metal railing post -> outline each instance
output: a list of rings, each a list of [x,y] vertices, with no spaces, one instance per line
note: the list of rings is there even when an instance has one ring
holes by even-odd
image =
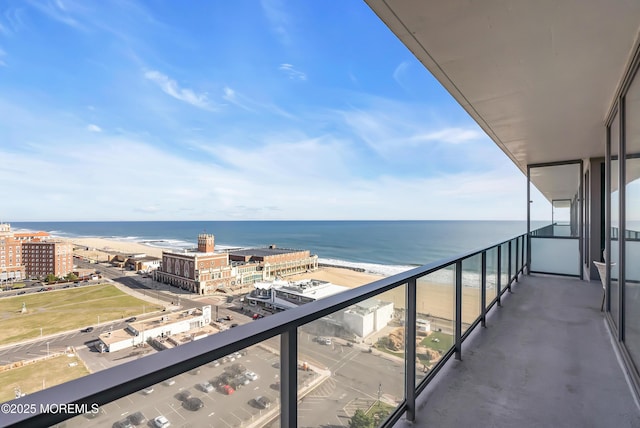
[[[281,400],[280,423],[282,428],[297,428],[297,328],[293,325],[286,332],[281,334],[281,389],[280,394]]]
[[[509,293],[511,293],[512,273],[512,242],[511,239],[508,243],[508,271],[507,269],[508,275],[508,280],[507,289]]]
[[[525,260],[525,256],[527,245],[527,235],[522,235],[522,240],[523,242],[521,256],[521,264],[523,275],[525,274],[526,263]]]
[[[406,346],[405,353],[406,357],[405,361],[406,367],[405,371],[406,375],[405,384],[405,394],[407,406],[406,419],[411,422],[415,421],[416,409],[415,403],[416,397],[416,357],[417,301],[417,289],[416,291],[417,280],[414,278],[407,283],[406,302],[406,314],[405,318],[406,328],[406,336],[409,340],[405,340]]]
[[[502,244],[497,246],[497,305],[501,307],[502,280]]]
[[[486,275],[487,268],[486,265],[486,251],[481,252],[481,326],[486,328],[486,282],[487,284]]]
[[[519,256],[519,252],[520,244],[519,246],[520,240],[519,236],[518,238],[516,238],[515,260],[516,264],[515,269],[515,281],[518,282],[519,270],[519,259],[518,254]]]
[[[456,273],[455,274],[455,358],[461,361],[462,325],[462,260],[458,260],[455,264]]]

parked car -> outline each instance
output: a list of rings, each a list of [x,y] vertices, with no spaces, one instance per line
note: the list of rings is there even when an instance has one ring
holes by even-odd
[[[92,327],[88,327],[86,328],[81,330],[81,332],[86,333],[92,332],[95,329]]]
[[[150,387],[146,388],[142,391],[144,395],[149,395],[154,392],[154,388],[153,387]]]
[[[199,384],[198,383],[198,387],[204,392],[206,392],[208,393],[213,391],[214,389],[213,385],[209,382],[206,381]]]
[[[259,396],[255,398],[255,401],[259,408],[265,409],[269,408],[271,404],[271,400],[267,397],[263,396]]]
[[[139,425],[143,424],[147,422],[147,418],[144,416],[142,412],[138,411],[128,416],[129,420],[135,425]]]
[[[128,323],[135,322],[137,318],[135,317],[131,317],[127,319],[124,321]]]
[[[235,392],[234,388],[233,388],[229,385],[224,385],[223,387],[223,391],[226,395],[230,395],[234,393]]]
[[[166,417],[162,415],[161,415],[154,418],[153,423],[156,428],[166,428],[170,426],[170,423]]]
[[[166,380],[162,383],[166,386],[171,386],[175,384],[175,380],[171,378]]]
[[[21,295],[26,294],[26,291],[22,290],[23,291],[19,291],[17,294],[17,295]]]
[[[244,376],[248,378],[249,380],[254,381],[258,379],[258,375],[254,372],[250,371],[246,371],[244,375]]]
[[[220,364],[221,363],[217,360],[215,360],[210,363],[209,364],[210,367],[218,367]]]
[[[196,411],[204,407],[204,403],[203,402],[200,398],[194,397],[190,397],[190,398],[182,402],[182,406],[187,409],[192,411]]]
[[[184,401],[191,397],[192,393],[188,390],[183,390],[176,394],[177,399],[181,401]]]
[[[234,364],[227,368],[225,370],[232,373],[237,375],[243,373],[247,370],[245,366],[243,364],[239,363],[234,363]]]
[[[128,418],[116,422],[111,426],[114,428],[133,428],[133,426],[129,419]]]

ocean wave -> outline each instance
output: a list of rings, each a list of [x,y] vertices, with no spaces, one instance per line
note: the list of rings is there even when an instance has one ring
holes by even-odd
[[[362,269],[364,272],[389,277],[416,268],[416,266],[404,265],[388,265],[368,263],[353,262],[336,259],[319,258],[318,262],[322,264],[353,269]],[[418,286],[423,281],[446,285],[455,286],[455,270],[452,266],[438,270],[425,276],[418,280]],[[481,285],[481,276],[479,272],[471,271],[463,271],[462,276],[462,287],[479,288]],[[487,286],[490,290],[495,287],[497,283],[497,279],[496,275],[488,272],[486,279]],[[502,283],[506,283],[506,278],[504,278]]]
[[[318,261],[321,264],[325,264],[354,269],[361,269],[368,273],[386,276],[390,276],[407,271],[415,267],[416,266],[400,265],[387,265],[370,263],[354,262],[336,259],[324,258],[319,258]]]

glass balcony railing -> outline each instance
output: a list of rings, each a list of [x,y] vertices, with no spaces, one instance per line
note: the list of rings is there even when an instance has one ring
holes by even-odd
[[[62,423],[68,427],[95,426],[206,426],[251,427],[347,425],[354,417],[370,418],[376,426],[391,426],[406,412],[408,421],[415,417],[415,399],[451,356],[461,357],[463,342],[478,324],[483,324],[487,313],[525,269],[526,236],[522,235],[508,241],[427,265],[245,324],[234,328],[4,403],[2,421],[3,426],[54,426]]]

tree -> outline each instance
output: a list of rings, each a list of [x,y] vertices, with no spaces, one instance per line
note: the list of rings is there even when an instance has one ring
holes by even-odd
[[[45,279],[47,283],[48,282],[49,283],[57,281],[57,277],[53,274],[48,274]]]
[[[73,273],[69,273],[65,278],[69,281],[74,281],[78,279],[78,277]]]
[[[355,411],[353,416],[349,422],[349,428],[374,428],[374,421],[372,417],[367,415],[363,410],[359,409]]]

